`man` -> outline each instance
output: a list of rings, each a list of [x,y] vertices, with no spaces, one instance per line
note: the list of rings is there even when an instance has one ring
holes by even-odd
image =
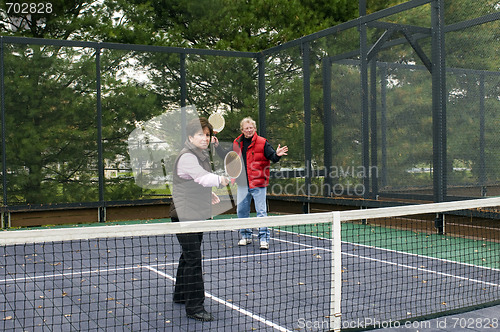
[[[267,205],[266,201],[267,187],[269,184],[270,162],[278,162],[283,155],[287,155],[288,150],[287,146],[281,147],[279,144],[276,151],[264,137],[258,136],[256,132],[256,123],[251,117],[246,117],[240,123],[240,129],[242,134],[233,141],[233,150],[239,153],[242,157],[244,169],[246,170],[246,179],[238,179],[237,198],[237,214],[239,218],[248,218],[250,214],[251,201],[253,198],[258,218],[267,216]],[[261,227],[258,236],[260,243],[260,249],[265,250],[269,249],[270,232],[267,227]],[[244,247],[252,242],[252,229],[241,229],[240,234],[241,238],[237,244]]]

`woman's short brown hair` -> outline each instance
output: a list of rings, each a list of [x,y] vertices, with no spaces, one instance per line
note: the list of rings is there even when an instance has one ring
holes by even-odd
[[[208,128],[211,136],[213,136],[213,126],[211,125],[206,117],[199,117],[201,118],[191,120],[187,125],[186,128],[186,134],[189,138],[189,136],[194,136],[197,132],[206,128]]]

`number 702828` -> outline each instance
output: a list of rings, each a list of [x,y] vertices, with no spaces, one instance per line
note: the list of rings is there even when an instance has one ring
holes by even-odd
[[[7,14],[49,14],[53,12],[53,4],[49,2],[32,3],[28,3],[22,2],[21,3],[15,2],[6,2],[6,10]]]

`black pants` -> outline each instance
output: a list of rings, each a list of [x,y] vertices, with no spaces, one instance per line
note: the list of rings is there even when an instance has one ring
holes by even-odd
[[[202,272],[202,261],[201,246],[203,233],[193,233],[177,234],[177,238],[180,244],[182,249],[177,272],[174,293],[174,302],[184,302],[186,307],[186,312],[188,315],[198,313],[204,309],[203,305],[205,297],[204,284]]]

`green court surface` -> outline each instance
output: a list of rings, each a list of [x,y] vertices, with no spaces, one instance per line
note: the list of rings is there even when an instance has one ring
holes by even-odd
[[[374,247],[417,255],[430,257],[479,266],[500,269],[500,243],[497,243],[485,240],[479,240],[435,234],[404,230],[400,230],[373,225],[368,225],[348,223],[342,223],[341,229],[342,241],[348,243]],[[330,227],[328,223],[303,226],[295,226],[276,228],[275,231],[286,231],[325,238],[331,238]]]
[[[88,227],[94,227],[116,225],[124,225],[141,224],[145,224],[162,223],[171,222],[171,218],[161,218],[159,219],[154,219],[134,220],[112,221],[105,222],[99,223],[85,223],[75,224],[53,225],[49,225],[29,227],[24,227],[9,229],[9,231],[21,230],[34,229],[40,229],[63,228]],[[212,218],[215,219],[226,219],[237,218],[237,215],[219,215]],[[251,214],[251,217],[255,217],[255,214]]]

